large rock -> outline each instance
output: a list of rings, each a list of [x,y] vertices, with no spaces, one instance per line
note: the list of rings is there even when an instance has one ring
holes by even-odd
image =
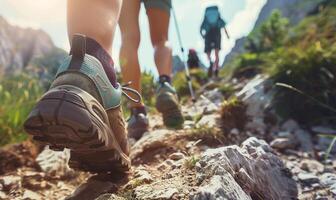
[[[176,133],[177,132],[164,129],[159,129],[161,130],[157,130],[147,133],[139,140],[133,145],[131,151],[131,156],[130,154],[131,159],[135,159],[137,157],[141,154],[148,150],[159,148],[167,145],[167,143],[171,137],[175,137]]]
[[[238,184],[234,179],[231,174],[227,173],[220,176],[219,175],[215,175],[213,176],[208,184],[200,188],[196,195],[191,195],[191,199],[198,200],[223,200],[228,199],[251,200],[251,197],[244,192],[244,191]]]
[[[196,166],[197,176],[198,181],[201,183],[201,187],[195,194],[191,195],[191,199],[209,199],[205,197],[217,197],[215,199],[242,199],[256,199],[296,199],[298,194],[298,193],[295,181],[293,180],[289,171],[284,165],[282,161],[273,152],[271,147],[264,141],[253,137],[248,139],[239,147],[235,145],[221,148],[207,150],[201,157],[199,162]],[[219,180],[230,180],[228,173],[235,179],[231,179],[231,184],[223,184],[218,188],[219,186],[213,183]],[[204,197],[204,188],[207,188],[207,192],[212,192],[211,194],[207,193]],[[230,191],[227,193],[221,191]],[[242,193],[243,190],[245,194]]]
[[[272,83],[267,76],[258,75],[253,79],[246,84],[242,90],[237,93],[237,95],[247,106],[246,114],[250,119],[246,126],[247,130],[256,131],[259,133],[264,134],[266,130],[267,126],[264,122],[265,116],[265,110],[269,110],[273,96],[273,91],[268,89]]]

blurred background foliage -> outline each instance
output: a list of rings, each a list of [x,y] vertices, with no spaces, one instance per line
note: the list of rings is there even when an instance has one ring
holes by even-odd
[[[303,92],[303,95],[287,88],[279,87],[274,86],[276,91],[273,101],[274,106],[278,114],[284,118],[292,118],[301,123],[309,125],[320,123],[326,120],[331,120],[336,121],[335,113],[329,109],[322,107],[312,100],[313,98],[327,105],[331,108],[336,108],[336,89],[335,85],[336,67],[336,1],[330,1],[329,5],[320,9],[318,12],[305,18],[298,25],[290,25],[287,19],[282,17],[280,12],[276,10],[272,13],[271,17],[267,20],[258,28],[249,35],[245,47],[245,52],[235,57],[219,74],[223,77],[229,77],[238,79],[251,77],[260,72],[268,74],[275,83],[282,83],[287,84]]]

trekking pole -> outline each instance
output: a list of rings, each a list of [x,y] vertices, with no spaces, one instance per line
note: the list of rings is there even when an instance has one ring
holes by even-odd
[[[230,39],[230,37],[227,30],[225,26],[224,25],[224,30],[228,39]]]
[[[191,78],[190,74],[189,69],[186,63],[185,52],[182,41],[181,36],[181,35],[177,19],[175,11],[173,7],[172,8],[172,12],[174,20],[176,30],[178,38],[178,40],[180,47],[182,55],[182,60],[184,67],[189,88],[192,99],[192,100],[195,104],[196,101],[196,97],[192,86]]]

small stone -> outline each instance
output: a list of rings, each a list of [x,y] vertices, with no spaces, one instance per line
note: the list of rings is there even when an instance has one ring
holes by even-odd
[[[282,132],[278,132],[277,135],[279,137],[283,138],[287,138],[291,137],[291,132],[287,131],[280,131]]]
[[[219,118],[217,114],[214,114],[210,115],[204,115],[201,119],[197,124],[198,127],[206,126],[209,127],[215,127],[217,124],[217,119]]]
[[[272,148],[280,150],[291,149],[295,148],[296,144],[296,142],[291,139],[287,138],[278,138],[274,140],[270,143],[270,145]]]
[[[154,180],[153,179],[149,172],[148,172],[144,170],[140,169],[140,170],[135,171],[135,178],[139,181],[143,183],[150,183]]]
[[[186,120],[184,123],[184,129],[190,129],[195,127],[195,122],[190,120]]]
[[[237,128],[235,128],[231,130],[230,133],[230,134],[235,135],[239,135],[240,132],[239,131]]]
[[[319,126],[315,126],[314,128],[313,126],[311,130],[316,133],[319,134],[323,134],[336,135],[336,130],[332,128],[328,127]]]
[[[312,141],[312,137],[310,133],[301,129],[299,129],[294,132],[294,135],[300,146],[300,149],[305,152],[309,152],[309,153],[314,151],[314,149]]]
[[[319,178],[315,175],[311,173],[302,172],[298,174],[298,179],[303,183],[309,185],[313,185],[311,184],[317,183],[319,182]]]
[[[0,199],[8,199],[6,194],[4,192],[0,191]]]
[[[164,177],[164,179],[168,179],[173,178],[173,175],[171,173],[167,173]]]
[[[174,161],[179,160],[180,160],[184,158],[186,156],[182,153],[179,152],[175,153],[174,153],[169,156],[169,158],[172,160],[176,160]]]
[[[13,188],[17,188],[21,187],[21,178],[18,176],[7,176],[0,178],[0,184],[3,186],[4,190],[8,191],[12,189]]]
[[[293,132],[299,129],[300,129],[300,128],[297,122],[291,119],[288,120],[284,123],[282,124],[281,129],[285,131]]]
[[[326,173],[324,174],[320,177],[321,183],[325,186],[329,187],[330,191],[333,195],[336,195],[336,174],[334,173]]]
[[[324,170],[324,165],[319,162],[315,160],[311,160],[305,159],[300,162],[300,168],[306,171],[311,172],[316,174],[317,173],[322,173]]]
[[[41,168],[43,172],[45,172],[47,175],[52,176],[56,174],[59,176],[72,176],[75,172],[69,167],[68,162],[70,158],[70,150],[68,149],[63,150],[65,151],[55,151],[51,150],[47,145],[44,150],[37,156],[36,161]]]
[[[176,188],[174,180],[168,179],[170,180],[164,180],[160,182],[154,182],[149,185],[142,185],[134,189],[134,198],[140,200],[156,200],[154,199],[161,200],[166,200],[173,199],[173,196],[179,193],[179,190]]]
[[[311,187],[314,189],[318,189],[322,187],[321,186],[319,183],[314,183],[314,185],[313,183]]]
[[[23,194],[23,197],[22,198],[26,200],[40,200],[42,199],[40,195],[30,190],[25,190]]]
[[[96,200],[126,200],[125,198],[117,196],[118,195],[112,194],[104,194],[95,199]]]

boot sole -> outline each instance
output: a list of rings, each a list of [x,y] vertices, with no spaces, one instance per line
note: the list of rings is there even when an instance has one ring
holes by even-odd
[[[162,94],[157,97],[156,106],[157,109],[162,115],[164,123],[167,127],[175,128],[179,128],[183,125],[184,119],[179,105],[177,101],[174,100],[174,96],[171,94]]]
[[[127,171],[130,167],[130,159],[122,151],[110,127],[107,115],[104,109],[97,100],[88,93],[81,89],[70,85],[65,85],[54,88],[46,93],[37,104],[28,117],[24,124],[24,128],[27,133],[33,136],[34,140],[45,145],[49,145],[51,149],[58,151],[67,148],[71,150],[71,154],[69,162],[70,167],[76,169],[93,172]]]

